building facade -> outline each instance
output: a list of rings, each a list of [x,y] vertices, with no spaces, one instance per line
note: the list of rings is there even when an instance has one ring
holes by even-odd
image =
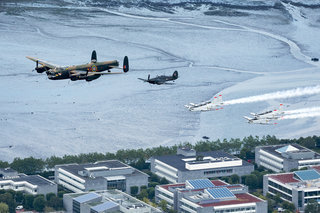
[[[99,190],[116,189],[130,193],[130,188],[133,186],[137,186],[139,187],[148,185],[148,175],[119,161],[115,160],[111,160],[109,161],[105,161],[87,164],[75,164],[59,165],[55,166],[55,182],[74,192],[84,192],[92,190]]]
[[[156,213],[161,211],[133,197],[121,191],[117,190],[105,190],[101,191],[89,192],[81,193],[77,193],[65,194],[63,198],[64,207],[67,213],[105,213],[109,212],[132,213]]]
[[[303,211],[305,207],[310,200],[314,200],[319,201],[320,199],[320,167],[318,166],[312,168],[308,170],[294,171],[296,172],[277,174],[271,174],[263,176],[263,191],[264,195],[270,194],[274,196],[280,195],[281,199],[289,202],[294,204],[297,210]]]
[[[9,169],[0,169],[2,176],[2,178],[0,178],[0,189],[7,190],[21,191],[22,192],[34,195],[53,193],[57,194],[57,184],[49,180],[38,175],[32,175],[18,174],[15,170]],[[6,170],[6,172],[3,171]]]
[[[262,146],[256,147],[255,152],[255,161],[257,165],[262,166],[275,172],[279,172],[283,171],[288,172],[294,169],[300,169],[304,167],[312,166],[316,165],[320,165],[320,154],[301,146],[297,144],[291,144],[289,145],[284,145]]]
[[[230,185],[220,180],[196,179],[198,180],[188,180],[184,183],[172,184],[156,186],[155,197],[156,202],[161,202],[161,200],[165,200],[169,207],[180,213],[225,213],[229,212],[240,213],[267,213],[267,202],[248,193],[248,189],[246,186],[239,184]]]
[[[164,156],[158,156],[150,158],[151,166],[151,171],[161,177],[165,177],[170,183],[175,183],[184,182],[188,180],[206,178],[213,178],[233,175],[234,174],[241,176],[250,174],[254,169],[253,165],[236,157],[222,151],[202,152],[198,153],[194,150],[179,148],[176,155]]]

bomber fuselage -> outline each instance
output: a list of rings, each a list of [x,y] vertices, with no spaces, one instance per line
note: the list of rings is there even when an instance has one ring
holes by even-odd
[[[81,78],[82,73],[84,76],[88,73],[93,72],[99,72],[111,69],[111,68],[118,67],[120,63],[116,60],[112,61],[96,62],[92,62],[87,64],[79,65],[75,65],[64,67],[59,67],[52,69],[50,69],[46,72],[49,79],[54,80],[58,80],[67,79],[76,80],[87,79],[85,78]],[[80,72],[81,73],[80,75],[75,75],[75,74]],[[101,75],[96,75],[99,76]]]

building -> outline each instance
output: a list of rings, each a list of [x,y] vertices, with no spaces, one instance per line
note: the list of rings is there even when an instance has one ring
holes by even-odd
[[[299,169],[310,166],[315,165],[320,165],[320,154],[301,146],[296,144],[291,144],[289,145],[282,145],[262,146],[256,147],[255,152],[255,161],[257,165],[262,166],[275,172],[283,171],[288,172],[294,169]]]
[[[18,172],[16,170],[9,168],[0,168],[0,178],[4,178],[4,179],[12,177],[16,177],[18,176]]]
[[[118,190],[102,190],[104,191],[87,192],[83,193],[79,193],[65,194],[63,198],[64,207],[67,213],[104,213],[111,212],[134,213],[156,213],[161,211],[133,197],[125,193]]]
[[[130,193],[131,186],[137,186],[139,187],[148,185],[148,175],[119,161],[115,160],[109,160],[100,162],[84,164],[73,164],[59,165],[55,166],[55,182],[74,192],[84,192],[92,190],[97,190],[118,189]]]
[[[223,213],[227,212],[248,213],[267,213],[267,201],[261,199],[248,193],[248,189],[246,186],[239,184],[230,185],[220,180],[196,179],[198,180],[188,180],[184,183],[172,184],[156,186],[155,195],[156,202],[160,202],[161,200],[165,200],[170,208],[182,213]]]
[[[2,178],[0,178],[0,189],[8,190],[21,191],[25,193],[31,194],[33,195],[53,193],[57,194],[57,186],[58,185],[53,182],[38,175],[32,175],[18,174],[15,170],[8,168],[4,169],[0,169],[0,173],[2,176]]]
[[[228,176],[235,174],[241,176],[250,174],[254,169],[253,165],[234,156],[222,151],[216,151],[204,152],[196,153],[196,151],[191,149],[182,148],[178,148],[176,155],[164,156],[158,156],[150,158],[151,164],[151,171],[161,177],[165,177],[170,183],[175,183],[184,182],[188,180],[206,178],[210,178]]]
[[[320,166],[316,166],[308,170],[302,170],[288,173],[276,174],[271,174],[263,176],[263,192],[265,196],[268,193],[272,195],[278,195],[284,200],[293,203],[298,210],[303,211],[308,202],[313,199],[319,201],[320,197]]]

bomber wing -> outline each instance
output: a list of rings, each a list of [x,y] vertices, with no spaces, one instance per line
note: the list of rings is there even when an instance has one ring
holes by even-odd
[[[49,62],[47,62],[43,60],[28,56],[25,57],[35,62],[37,62],[42,65],[46,67],[48,67],[52,69],[57,67],[61,67],[58,65],[56,65]]]

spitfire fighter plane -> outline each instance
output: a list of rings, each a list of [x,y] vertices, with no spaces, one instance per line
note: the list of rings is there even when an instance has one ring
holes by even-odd
[[[215,96],[212,101],[208,101],[197,104],[191,103],[189,105],[185,105],[185,107],[189,109],[191,111],[211,111],[216,110],[223,109],[223,106],[224,102],[222,100],[222,95],[217,95],[219,96]]]
[[[168,81],[173,81],[177,79],[178,79],[178,71],[174,71],[173,75],[171,76],[167,76],[163,75],[154,77],[155,78],[150,78],[150,74],[148,75],[148,79],[146,79],[138,78],[138,79],[151,84],[158,84],[156,85],[164,84]]]
[[[97,62],[97,55],[94,49],[91,56],[91,62],[86,64],[81,65],[65,66],[60,66],[32,57],[27,56],[27,58],[35,62],[36,62],[36,66],[35,70],[39,73],[45,72],[50,80],[54,80],[69,79],[73,81],[80,80],[92,81],[98,78],[102,75],[109,74],[120,74],[124,72],[129,72],[129,64],[127,55],[124,57],[123,66],[123,72],[111,72],[110,69],[115,68],[119,68],[119,63],[117,60],[109,61]],[[102,72],[106,70],[108,72]]]

